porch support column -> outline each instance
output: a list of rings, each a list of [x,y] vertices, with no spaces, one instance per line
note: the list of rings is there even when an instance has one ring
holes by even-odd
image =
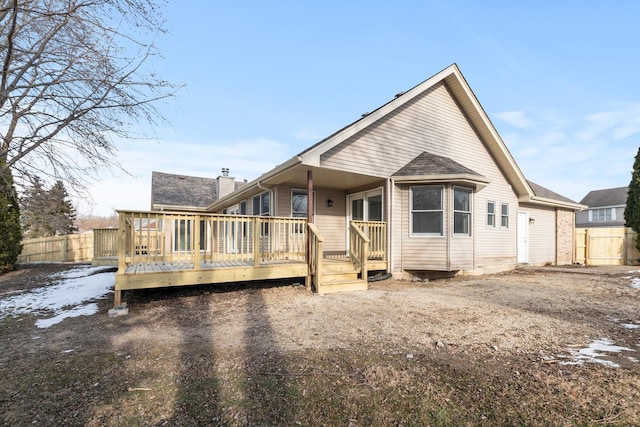
[[[313,180],[312,171],[308,169],[307,174],[307,194],[308,198],[307,209],[308,213],[307,214],[307,219],[308,223],[313,223]]]
[[[307,220],[308,224],[313,223],[313,178],[312,171],[308,169],[307,174]],[[307,264],[307,276],[305,285],[308,291],[312,291],[312,281],[311,272],[312,268],[311,249],[311,242],[309,229],[307,229],[307,252],[306,256]]]

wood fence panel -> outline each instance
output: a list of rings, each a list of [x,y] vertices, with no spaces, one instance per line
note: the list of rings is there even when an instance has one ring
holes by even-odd
[[[637,265],[640,258],[640,252],[635,248],[635,244],[637,236],[630,228],[620,227],[604,228],[576,228],[575,235],[575,262],[587,265]]]
[[[40,262],[88,262],[92,260],[93,256],[93,233],[87,233],[62,236],[56,236],[22,240],[23,249],[21,254],[18,259],[19,263]]]

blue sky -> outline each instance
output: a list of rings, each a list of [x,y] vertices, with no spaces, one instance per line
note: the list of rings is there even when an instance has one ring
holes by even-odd
[[[151,170],[216,178],[224,166],[237,178],[251,180],[380,105],[456,62],[526,177],[578,202],[589,190],[628,185],[634,157],[640,145],[640,85],[637,81],[640,57],[640,1],[414,1],[235,1],[175,0],[166,10],[168,32],[155,41],[165,58],[148,65],[171,82],[185,85],[175,98],[158,105],[171,124],[147,129],[158,141],[140,140],[120,144],[119,161],[133,176],[116,171],[104,173],[92,189],[94,202],[78,204],[79,212],[107,215],[114,209],[149,209]]]

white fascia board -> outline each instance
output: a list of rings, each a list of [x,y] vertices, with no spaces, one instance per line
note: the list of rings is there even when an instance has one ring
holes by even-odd
[[[548,206],[561,207],[581,211],[589,208],[585,205],[582,205],[578,203],[573,203],[555,200],[541,197],[534,196],[532,197],[523,197],[519,199],[520,202],[544,205]]]

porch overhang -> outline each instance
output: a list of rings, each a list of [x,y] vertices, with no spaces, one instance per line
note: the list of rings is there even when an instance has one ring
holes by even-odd
[[[279,167],[242,187],[238,190],[218,200],[207,207],[207,212],[214,212],[229,206],[236,204],[261,191],[269,190],[279,185],[286,185],[296,188],[307,188],[307,174],[310,170],[313,174],[314,188],[324,188],[336,190],[346,190],[365,187],[386,180],[386,177],[359,174],[345,171],[312,166],[304,163],[297,157]]]

